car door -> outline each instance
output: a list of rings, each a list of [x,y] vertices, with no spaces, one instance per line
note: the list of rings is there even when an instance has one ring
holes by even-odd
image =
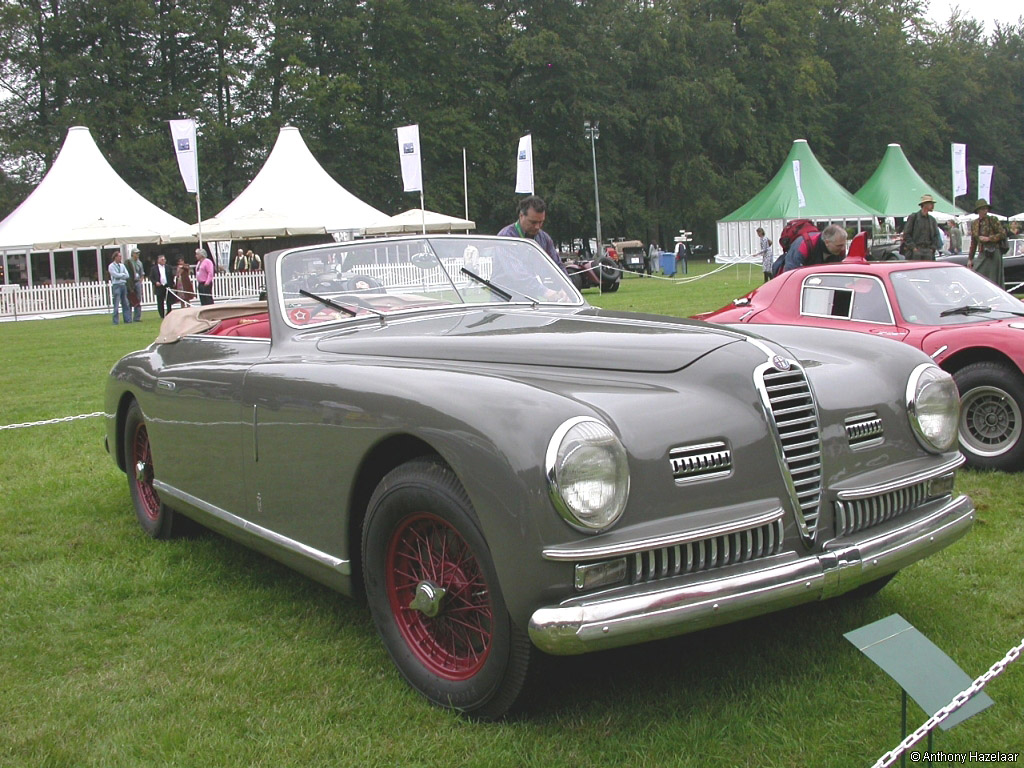
[[[246,371],[256,360],[267,357],[269,343],[221,337],[187,336],[174,343],[157,346],[156,377],[151,390],[141,398],[152,446],[157,479],[191,498],[191,503],[236,513],[243,508],[243,472],[241,386]]]

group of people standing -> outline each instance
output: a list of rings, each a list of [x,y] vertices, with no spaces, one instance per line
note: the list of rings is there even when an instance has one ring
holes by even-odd
[[[191,267],[181,257],[174,268],[168,265],[164,254],[160,254],[148,274],[149,280],[153,283],[158,313],[162,319],[177,304],[183,308],[188,306],[198,297],[201,305],[213,304],[213,279],[216,271],[213,262],[204,249],[195,250],[196,263],[194,280]],[[133,249],[128,260],[124,261],[120,250],[115,253],[108,267],[113,303],[113,324],[118,325],[120,315],[125,324],[142,321],[142,279],[147,276],[138,249]]]
[[[978,217],[971,223],[971,239],[968,255],[967,266],[1001,287],[1004,282],[1003,255],[1007,250],[1008,234],[1001,221],[991,213],[987,200],[979,199],[973,208]],[[931,215],[935,205],[934,196],[926,194],[921,197],[918,211],[908,216],[904,224],[900,253],[908,260],[934,260],[943,247],[939,222]],[[787,250],[781,271],[832,261],[840,261],[845,257],[848,234],[841,226],[830,225],[821,232],[810,233],[796,239]],[[761,259],[766,282],[772,278],[775,262],[772,245],[763,228],[758,228],[758,255]],[[960,228],[953,220],[947,223],[950,251],[958,254],[962,245]]]
[[[258,271],[262,270],[262,260],[259,254],[254,253],[251,249],[246,251],[240,248],[237,251],[232,267],[232,271],[237,272]]]
[[[971,223],[971,240],[968,253],[967,266],[1001,287],[1004,283],[1003,255],[1007,249],[1008,234],[1000,219],[990,213],[988,200],[978,199],[973,210],[978,217]],[[920,210],[908,216],[903,231],[903,242],[901,251],[908,260],[934,260],[942,245],[938,222],[931,214],[935,206],[934,198],[927,194],[922,196],[919,206]],[[959,227],[954,223],[950,223],[950,250],[955,253],[959,252],[961,245]]]

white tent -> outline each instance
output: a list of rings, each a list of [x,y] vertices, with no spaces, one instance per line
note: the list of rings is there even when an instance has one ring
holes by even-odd
[[[132,243],[157,242],[163,234],[186,226],[185,222],[167,213],[142,197],[117,174],[100,152],[88,128],[77,126],[70,128],[64,143],[53,165],[30,196],[0,223],[0,250],[25,252]]]
[[[452,232],[458,230],[466,230],[475,229],[475,221],[456,217],[418,208],[414,208],[364,227],[363,234],[370,235],[401,233],[440,232]]]
[[[250,237],[272,237],[302,234],[318,234],[361,231],[367,224],[386,218],[385,214],[359,199],[336,182],[313,157],[296,127],[281,127],[277,141],[262,168],[245,190],[214,217],[201,222],[201,234],[204,240],[244,239]],[[171,241],[195,240],[200,232],[200,227],[195,225],[173,234]]]

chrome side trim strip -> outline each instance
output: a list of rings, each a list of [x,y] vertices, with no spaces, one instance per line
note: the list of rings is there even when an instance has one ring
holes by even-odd
[[[938,467],[922,471],[912,475],[906,476],[891,482],[855,489],[838,491],[837,497],[840,501],[859,500],[887,493],[920,483],[954,470],[965,462],[965,457],[958,453],[956,458]]]
[[[303,556],[320,564],[336,570],[345,575],[351,575],[351,562],[333,556],[275,532],[206,502],[159,480],[154,480],[153,485],[158,492],[178,499],[237,528],[266,540],[277,546]]]
[[[739,532],[773,523],[782,518],[785,512],[780,506],[765,513],[730,523],[704,527],[690,531],[606,545],[570,548],[553,547],[542,550],[542,554],[545,559],[556,561],[571,561],[590,560],[618,556],[690,543],[698,540],[707,539]]]

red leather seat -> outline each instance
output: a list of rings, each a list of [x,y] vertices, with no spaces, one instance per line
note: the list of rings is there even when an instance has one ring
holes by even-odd
[[[262,313],[256,315],[225,319],[218,324],[216,328],[211,331],[212,335],[259,338],[271,338],[269,313]]]

